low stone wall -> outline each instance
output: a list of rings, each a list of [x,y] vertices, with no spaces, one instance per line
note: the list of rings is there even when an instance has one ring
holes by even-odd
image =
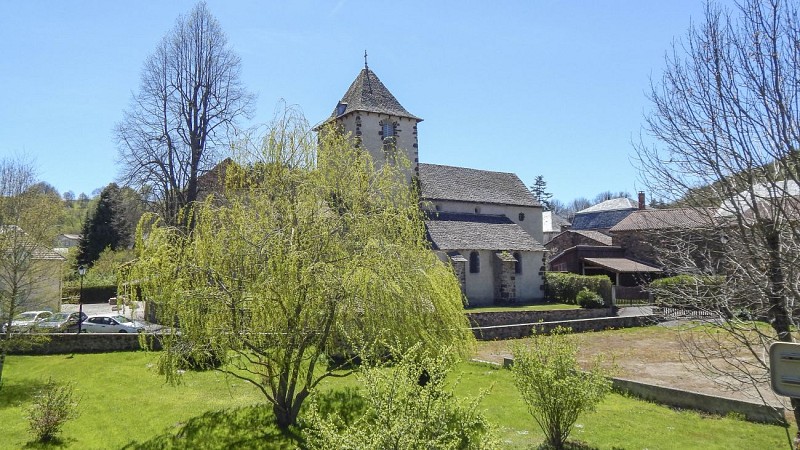
[[[688,409],[724,416],[730,413],[742,414],[748,421],[781,425],[785,425],[785,410],[781,408],[774,408],[763,404],[727,398],[655,385],[621,378],[610,377],[614,391],[633,396],[660,404],[679,408]],[[514,359],[506,356],[503,363],[503,368],[510,368],[514,364]]]
[[[783,408],[774,408],[763,404],[715,396],[689,391],[654,385],[626,379],[612,378],[613,387],[616,391],[626,393],[643,399],[670,406],[696,410],[725,416],[730,413],[742,414],[749,421],[783,425],[785,421],[785,412]]]
[[[10,354],[40,355],[55,354],[90,353],[95,353],[121,351],[135,351],[142,350],[138,334],[130,333],[85,333],[79,334],[65,333],[63,334],[48,334],[49,340],[24,350],[10,350]],[[148,335],[154,350],[161,350],[161,344],[154,335]]]
[[[473,327],[484,327],[549,322],[550,322],[607,317],[614,316],[612,308],[599,308],[597,309],[582,309],[560,310],[534,311],[514,311],[514,310],[494,312],[471,312],[467,310],[467,316],[470,322]]]
[[[548,333],[558,326],[569,328],[574,332],[601,331],[606,329],[638,327],[651,325],[659,321],[658,316],[648,315],[641,316],[609,317],[603,317],[590,319],[570,320],[549,322],[527,323],[508,325],[477,327],[472,328],[475,338],[481,340],[499,340],[524,338],[530,336],[535,328],[537,333]]]

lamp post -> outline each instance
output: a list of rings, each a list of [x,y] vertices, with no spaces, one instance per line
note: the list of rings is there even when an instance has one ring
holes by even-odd
[[[86,267],[81,264],[78,268],[78,272],[80,276],[79,301],[79,309],[78,334],[82,333],[82,327],[83,307],[82,296],[83,282],[84,276],[86,273]]]

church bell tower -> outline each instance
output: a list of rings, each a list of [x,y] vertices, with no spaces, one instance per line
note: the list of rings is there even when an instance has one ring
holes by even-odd
[[[418,176],[418,146],[417,125],[422,119],[411,114],[403,107],[368,66],[367,55],[365,50],[365,65],[337,105],[332,114],[323,124],[333,122],[346,133],[350,133],[355,139],[358,145],[368,150],[378,168],[397,159],[397,154],[403,154],[410,163],[409,180]]]

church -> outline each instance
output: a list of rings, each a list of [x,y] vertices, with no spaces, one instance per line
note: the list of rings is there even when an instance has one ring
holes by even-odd
[[[535,301],[544,299],[544,271],[546,250],[542,244],[543,236],[542,207],[516,174],[442,165],[419,163],[419,125],[423,119],[408,112],[369,68],[365,60],[365,65],[328,118],[322,124],[335,123],[340,129],[354,137],[357,144],[368,151],[378,166],[389,163],[401,151],[411,163],[408,175],[409,183],[419,182],[421,197],[421,206],[425,212],[427,237],[439,258],[452,266],[470,307]]]

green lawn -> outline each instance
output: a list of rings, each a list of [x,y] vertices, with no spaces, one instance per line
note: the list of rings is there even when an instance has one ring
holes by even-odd
[[[516,305],[500,306],[472,307],[465,309],[466,313],[487,312],[496,312],[519,311],[537,311],[560,310],[580,309],[579,305],[558,303],[545,303],[541,304]]]
[[[5,385],[0,392],[0,449],[15,449],[25,447],[29,439],[23,414],[35,388],[50,376],[59,381],[76,381],[76,393],[81,397],[79,418],[65,426],[63,444],[58,447],[40,447],[27,444],[29,448],[75,448],[88,449],[131,448],[296,448],[297,435],[283,435],[269,425],[271,414],[268,409],[252,407],[262,400],[260,394],[250,386],[213,372],[187,374],[184,384],[175,387],[164,384],[163,379],[151,367],[155,355],[138,352],[64,356],[9,356],[4,374]],[[586,443],[592,448],[660,449],[683,448],[722,449],[737,448],[760,449],[788,448],[785,430],[781,427],[748,423],[734,419],[704,416],[691,412],[683,412],[617,395],[611,395],[596,412],[579,418],[573,437]],[[505,448],[527,448],[542,441],[541,433],[516,393],[509,371],[482,364],[464,363],[457,367],[456,374],[462,375],[456,391],[459,395],[471,397],[484,388],[490,390],[482,403],[491,422],[496,424]],[[322,388],[323,405],[352,405],[356,403],[355,379],[332,380]]]

